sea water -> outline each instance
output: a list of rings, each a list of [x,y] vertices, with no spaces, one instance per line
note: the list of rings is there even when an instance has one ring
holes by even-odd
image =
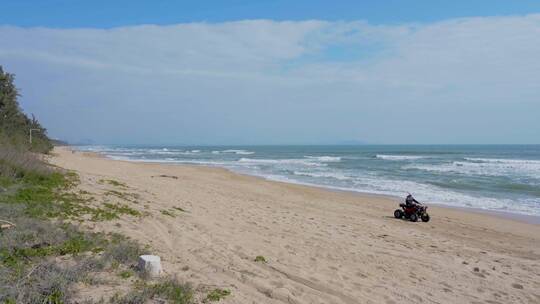
[[[136,161],[203,165],[224,167],[236,172],[258,176],[273,180],[367,193],[391,195],[403,197],[410,191],[418,201],[461,207],[467,207],[529,215],[540,216],[540,145],[439,145],[403,145],[389,146],[361,145],[357,146],[211,146],[186,147],[164,146],[80,146],[81,150],[100,152],[114,159]]]

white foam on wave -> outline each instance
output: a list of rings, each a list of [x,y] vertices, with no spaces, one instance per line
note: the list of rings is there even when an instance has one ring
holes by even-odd
[[[178,151],[160,150],[148,150],[150,151],[142,152],[137,152],[141,154],[147,153],[148,154],[165,155],[174,155],[183,153]]]
[[[331,178],[344,181],[345,180],[352,180],[353,178],[341,173],[337,172],[323,172],[303,171],[294,171],[293,174],[295,175],[312,177],[319,178]]]
[[[134,162],[155,163],[165,163],[188,164],[204,165],[213,166],[228,166],[231,164],[227,162],[216,161],[194,160],[182,160],[171,158],[161,158],[157,159],[149,158],[132,158],[124,156],[107,155],[110,159],[118,160]]]
[[[401,161],[408,160],[416,160],[420,159],[425,158],[425,156],[405,155],[391,155],[377,154],[376,157],[377,158],[385,160]]]
[[[473,162],[495,163],[500,164],[507,164],[511,165],[520,164],[525,164],[540,165],[540,160],[515,159],[511,159],[491,158],[470,158],[466,157],[465,160]]]
[[[261,172],[254,173],[254,175],[260,176],[268,179],[306,185],[315,186],[338,190],[403,197],[409,192],[413,193],[419,201],[429,204],[438,204],[457,207],[473,208],[498,211],[508,212],[520,214],[540,216],[540,199],[527,199],[516,202],[515,200],[489,197],[477,197],[440,188],[436,186],[411,181],[387,179],[377,177],[359,176],[353,178],[353,186],[348,186],[345,184],[334,183],[330,184],[321,182],[313,181],[307,182],[301,178],[302,174],[313,177],[339,177],[339,172],[335,176],[331,173],[318,173],[298,171],[294,174],[299,175],[297,178],[273,174],[265,174]]]
[[[122,156],[139,156],[147,154],[144,152],[133,151],[125,152],[118,152],[114,151],[116,152],[110,152],[106,153],[106,154]]]
[[[242,158],[238,160],[238,162],[243,163],[256,164],[277,165],[282,164],[280,165],[287,164],[311,166],[324,166],[324,164],[322,164],[313,160],[305,159],[262,159],[246,158]]]
[[[365,190],[365,192],[402,196],[407,192],[413,193],[418,200],[429,203],[433,203],[459,207],[470,207],[488,210],[495,210],[532,215],[540,215],[540,199],[525,199],[518,202],[510,199],[481,196],[475,196],[444,189],[436,186],[410,181],[373,178],[358,178],[356,188]]]
[[[122,149],[118,148],[116,149],[109,149],[98,151],[106,154],[121,155],[167,155],[165,156],[174,155],[182,155],[193,154],[193,151],[187,151],[172,149],[162,148],[164,149],[144,149],[140,148],[136,149]]]
[[[227,150],[223,150],[221,151],[217,150],[210,152],[213,154],[229,154],[246,155],[251,155],[256,153],[252,151],[242,150],[233,149],[229,149]]]
[[[232,153],[240,155],[248,155],[255,154],[255,152],[245,150],[231,149],[227,149],[229,150],[224,150],[220,152],[223,153]]]
[[[317,161],[324,162],[339,162],[343,159],[341,157],[331,156],[305,156],[306,158]]]
[[[456,161],[449,163],[435,164],[431,165],[425,164],[413,164],[402,167],[405,169],[415,169],[434,172],[441,172],[445,173],[449,172],[454,173],[470,175],[495,176],[518,177],[530,177],[540,179],[540,161],[532,160],[504,159],[492,159],[470,158],[465,158],[466,161]]]
[[[459,207],[465,207],[516,213],[521,214],[540,216],[540,198],[523,198],[518,200],[498,197],[477,196],[442,188],[438,186],[424,183],[400,179],[393,179],[363,172],[356,172],[349,174],[338,169],[331,169],[331,167],[304,167],[293,171],[293,175],[284,173],[253,171],[246,173],[264,177],[268,179],[322,187],[340,190],[387,195],[402,197],[408,192],[412,193],[420,200],[424,202]],[[303,164],[298,160],[280,160],[295,164]],[[266,163],[273,164],[277,160],[261,160]]]

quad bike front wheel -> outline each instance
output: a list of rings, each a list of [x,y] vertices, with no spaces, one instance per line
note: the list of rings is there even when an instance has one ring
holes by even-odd
[[[402,218],[404,215],[402,210],[398,209],[397,208],[394,212],[394,217],[400,219],[398,218]]]
[[[409,218],[411,220],[409,221],[416,222],[418,221],[418,217],[416,213],[412,213],[414,214],[411,214]]]
[[[429,222],[430,218],[429,214],[427,213],[425,213],[421,215],[421,220],[424,222]]]

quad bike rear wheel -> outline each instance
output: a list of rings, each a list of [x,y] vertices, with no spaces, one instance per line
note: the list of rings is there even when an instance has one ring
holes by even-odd
[[[416,222],[418,221],[418,217],[416,213],[412,213],[409,218],[412,222]]]
[[[398,209],[397,208],[394,212],[394,214],[395,218],[399,218],[398,219],[403,217],[404,215],[402,210]]]
[[[425,213],[421,215],[421,220],[424,222],[429,222],[430,218],[429,214],[427,213]]]

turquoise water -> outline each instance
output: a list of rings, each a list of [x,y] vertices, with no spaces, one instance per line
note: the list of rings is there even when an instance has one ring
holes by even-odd
[[[170,163],[186,163],[224,167],[237,172],[259,176],[273,180],[321,186],[330,188],[368,193],[392,195],[403,197],[410,191],[419,201],[462,207],[468,207],[540,216],[540,145],[462,146],[431,146],[423,145],[375,146],[360,146],[222,146],[181,147],[167,146],[84,146],[79,149],[102,152],[113,159]]]

